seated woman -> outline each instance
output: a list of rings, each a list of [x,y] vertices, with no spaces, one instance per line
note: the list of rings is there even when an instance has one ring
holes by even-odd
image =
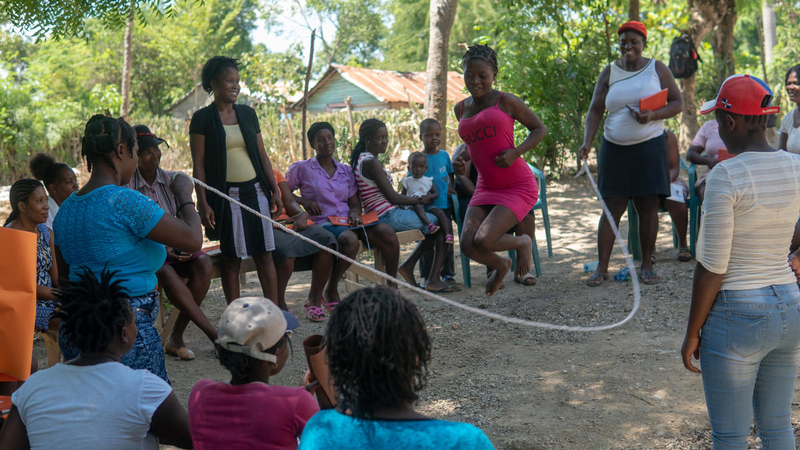
[[[183,334],[190,320],[214,343],[218,336],[216,330],[199,307],[208,292],[213,264],[210,257],[201,250],[191,253],[168,247],[166,261],[156,273],[159,283],[172,303],[180,312],[171,333],[164,345],[164,352],[178,357],[183,360],[191,360],[195,358],[194,352],[186,347],[183,340]],[[180,207],[177,203],[169,187],[171,180],[176,174],[159,168],[162,154],[159,145],[165,142],[143,125],[137,125],[133,128],[137,135],[138,147],[138,165],[127,187],[135,190],[155,201],[161,209],[173,217],[177,217]]]
[[[418,399],[418,393],[425,387],[432,346],[423,318],[416,307],[394,290],[383,287],[360,289],[344,299],[330,320],[326,333],[327,349],[330,372],[340,399],[336,409],[322,410],[309,420],[301,438],[300,450],[354,448],[443,450],[448,449],[472,450],[493,449],[492,444],[481,430],[470,424],[431,419],[415,411],[413,405]]]
[[[720,149],[726,150],[725,144],[720,137],[718,129],[719,127],[717,121],[712,119],[704,123],[693,139],[687,153],[686,157],[687,161],[698,166],[706,166],[707,168],[697,167],[697,179],[695,183],[695,191],[702,202],[705,192],[706,180],[708,173],[718,162],[718,154]]]
[[[52,230],[52,224],[61,204],[69,195],[78,190],[78,185],[75,173],[66,163],[58,163],[52,155],[42,153],[38,153],[32,157],[29,162],[29,166],[32,176],[43,183],[48,193],[47,203],[50,208],[46,226]]]
[[[382,165],[377,156],[386,151],[388,144],[388,134],[385,124],[377,119],[367,119],[359,126],[359,140],[352,152],[350,162],[366,212],[374,211],[378,216],[379,222],[388,224],[397,232],[419,229],[425,236],[398,271],[410,284],[415,285],[414,268],[421,256],[430,249],[434,248],[434,260],[425,286],[426,290],[434,292],[458,292],[460,289],[442,281],[440,275],[445,250],[443,233],[430,234],[430,229],[426,227],[412,209],[402,209],[400,205],[413,205],[424,202],[433,203],[433,197],[411,197],[399,194],[394,190],[391,176]],[[426,213],[431,224],[437,222],[437,217],[430,213]]]
[[[661,205],[668,211],[678,237],[678,250],[677,259],[683,262],[690,261],[692,257],[687,241],[688,217],[688,207],[686,203],[688,195],[688,187],[684,181],[680,178],[680,157],[677,137],[669,130],[665,130],[669,155],[669,160],[670,182],[681,188],[681,195],[679,198],[667,197],[661,199]]]
[[[298,326],[297,319],[286,311],[282,311],[268,298],[246,297],[234,300],[225,310],[220,319],[218,355],[220,362],[232,375],[229,383],[202,379],[195,384],[189,398],[190,429],[195,449],[250,448],[297,449],[297,440],[309,419],[320,410],[317,401],[302,387],[294,387],[269,385],[270,377],[279,373],[285,365],[290,353],[291,330]]]
[[[146,370],[133,370],[119,362],[134,345],[137,333],[136,316],[130,305],[131,300],[119,277],[105,270],[97,277],[90,269],[73,279],[72,285],[60,293],[61,310],[55,314],[62,320],[62,330],[80,352],[77,358],[32,375],[12,397],[13,406],[0,435],[0,449],[35,449],[71,447],[129,449],[159,449],[159,443],[192,449],[187,412],[166,382]]]
[[[322,226],[336,237],[339,252],[351,258],[355,258],[360,246],[359,239],[368,242],[370,246],[380,250],[384,260],[386,273],[396,277],[399,257],[399,246],[395,231],[389,224],[379,223],[363,226],[362,217],[362,206],[351,167],[337,161],[333,156],[336,146],[334,128],[328,122],[318,122],[311,125],[307,133],[309,143],[316,153],[315,157],[292,164],[286,174],[287,186],[293,191],[299,189],[301,196],[295,199],[309,213],[313,222]],[[338,283],[351,264],[340,258],[335,264],[324,292],[323,306],[330,310],[339,303]],[[350,226],[335,226],[327,219],[331,217],[348,217]]]
[[[301,269],[310,268],[312,272],[311,285],[304,306],[307,317],[312,321],[324,321],[327,316],[322,306],[323,296],[323,291],[331,275],[335,260],[334,255],[322,250],[318,247],[275,227],[273,231],[275,238],[275,248],[273,256],[278,278],[278,292],[277,305],[283,310],[288,310],[285,300],[285,293],[289,281],[298,261]],[[281,192],[284,208],[277,220],[283,221],[295,231],[308,238],[326,247],[336,248],[337,239],[331,232],[317,225],[309,224],[309,216],[300,206],[295,199],[285,177],[277,170],[273,169],[275,179]]]
[[[69,281],[78,281],[78,268],[91,268],[97,275],[105,268],[114,272],[131,298],[131,307],[135,313],[138,330],[135,346],[121,358],[122,363],[134,369],[146,368],[162,378],[168,380],[160,337],[153,325],[158,313],[157,271],[161,268],[166,258],[165,246],[193,253],[199,250],[202,244],[200,221],[191,198],[192,182],[185,176],[177,176],[170,182],[170,189],[176,198],[180,219],[164,212],[156,203],[136,191],[123,187],[128,184],[136,169],[138,157],[136,134],[130,125],[121,118],[115,119],[97,114],[87,122],[82,140],[81,152],[91,176],[88,183],[65,200],[54,223],[56,249],[70,268]],[[63,355],[67,360],[77,357],[77,351],[67,337],[62,335],[59,341]]]

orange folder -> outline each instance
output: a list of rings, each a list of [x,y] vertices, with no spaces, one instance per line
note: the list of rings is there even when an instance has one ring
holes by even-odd
[[[330,222],[334,225],[343,226],[350,226],[349,222],[348,217],[329,216],[328,218]],[[372,211],[361,216],[363,225],[367,225],[378,221],[378,217],[376,212]]]
[[[37,251],[36,244],[37,238],[35,234],[3,227],[0,227],[0,246],[3,250],[3,256],[0,260],[0,381],[25,381],[30,375],[36,308],[36,255]]]
[[[737,155],[734,155],[730,153],[725,149],[724,148],[720,148],[719,150],[718,148],[718,156],[717,158],[718,162],[719,162],[732,158]]]
[[[663,107],[667,104],[667,99],[668,89],[665,88],[657,93],[647,97],[640,99],[639,104],[639,110],[642,111],[647,110],[654,111],[659,109]]]

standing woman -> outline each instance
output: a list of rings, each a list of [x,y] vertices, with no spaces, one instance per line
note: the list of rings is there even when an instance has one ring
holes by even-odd
[[[800,154],[800,110],[796,106],[793,110],[785,115],[781,123],[780,132],[780,139],[778,148],[793,153]],[[800,104],[800,65],[795,65],[787,71],[785,79],[785,87],[790,101],[796,104]]]
[[[491,296],[499,289],[512,264],[509,258],[499,256],[494,252],[516,250],[518,262],[515,278],[523,280],[530,270],[532,261],[532,240],[526,235],[515,236],[506,234],[528,214],[538,199],[538,186],[531,170],[521,156],[538,145],[546,134],[546,127],[531,109],[519,98],[493,89],[498,67],[497,56],[494,50],[485,45],[476,45],[468,48],[462,59],[465,85],[472,96],[455,105],[454,112],[459,121],[458,132],[468,149],[459,156],[462,161],[471,161],[478,172],[477,185],[466,213],[461,238],[462,249],[469,258],[489,267],[491,271],[487,280],[486,294]],[[528,137],[517,147],[514,141],[514,124],[517,120],[530,131]]]
[[[80,151],[91,175],[87,184],[63,202],[54,223],[56,249],[69,267],[69,281],[80,281],[85,269],[92,270],[97,277],[105,270],[115,273],[114,279],[129,297],[138,332],[133,347],[121,357],[121,362],[134,369],[147,369],[168,382],[160,336],[153,326],[158,313],[158,296],[156,271],[160,269],[166,258],[165,245],[192,253],[198,251],[202,244],[202,233],[191,195],[192,183],[186,176],[176,176],[169,186],[176,199],[181,219],[166,214],[154,201],[136,191],[126,188],[137,166],[138,161],[136,136],[131,126],[121,118],[115,119],[99,114],[87,121]],[[79,350],[66,335],[62,325],[59,342],[66,361],[78,357]]]
[[[746,448],[753,414],[764,449],[796,449],[792,424],[792,400],[800,355],[800,293],[795,275],[787,262],[789,246],[800,247],[800,227],[796,226],[800,200],[800,161],[793,155],[771,148],[766,137],[767,116],[779,112],[779,107],[770,107],[772,92],[762,80],[746,75],[733,75],[723,83],[716,99],[703,105],[702,114],[714,111],[720,135],[730,153],[738,156],[718,163],[708,174],[687,331],[681,352],[684,366],[692,372],[701,373],[691,362],[692,355],[700,361],[714,448]],[[800,262],[795,251],[791,260],[795,273],[800,272]]]
[[[194,177],[265,215],[276,209],[275,217],[283,210],[281,195],[274,178],[271,163],[265,151],[258,119],[254,110],[248,106],[236,104],[240,90],[237,59],[215,55],[202,68],[202,85],[205,91],[214,95],[213,103],[195,112],[190,122],[190,144],[192,155]],[[272,224],[213,194],[207,195],[206,189],[198,185],[196,189],[199,213],[209,239],[220,241],[221,261],[221,280],[225,297],[228,303],[240,296],[239,276],[241,259],[250,255],[254,260],[264,296],[276,301],[278,297],[277,276],[271,253],[275,248]]]
[[[682,97],[670,71],[664,64],[652,58],[642,58],[642,51],[646,48],[647,32],[643,23],[632,21],[624,24],[618,29],[620,51],[622,58],[608,65],[599,75],[586,119],[583,145],[578,151],[580,159],[587,158],[604,112],[609,110],[604,127],[604,135],[598,158],[598,187],[617,225],[627,207],[628,199],[632,197],[640,222],[640,237],[642,252],[642,260],[640,277],[645,284],[655,284],[661,280],[653,269],[652,256],[658,231],[658,209],[661,197],[670,196],[670,181],[667,138],[663,121],[680,113],[682,109]],[[599,262],[596,270],[586,281],[587,285],[594,287],[601,285],[608,277],[608,266],[615,240],[615,236],[606,218],[601,215],[598,233]],[[647,110],[639,111],[639,100],[657,93],[667,88],[667,105],[653,111]]]
[[[53,156],[45,153],[38,153],[32,157],[28,164],[32,175],[44,185],[48,193],[47,202],[49,209],[49,216],[45,225],[52,230],[52,224],[61,204],[69,195],[78,190],[78,185],[75,173],[66,163],[58,163]]]

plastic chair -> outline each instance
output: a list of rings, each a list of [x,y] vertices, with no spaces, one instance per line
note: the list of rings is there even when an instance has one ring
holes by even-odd
[[[548,245],[548,255],[552,258],[552,251],[549,216],[546,200],[545,179],[543,173],[536,168],[529,164],[529,166],[536,177],[539,185],[539,198],[534,206],[532,210],[541,209],[542,213]],[[462,249],[460,256],[462,268],[463,285],[467,287],[471,287],[471,280],[470,259],[464,254]],[[463,222],[461,219],[459,200],[455,194],[450,194],[451,200],[453,204],[459,236],[461,235],[463,227]],[[541,276],[541,265],[537,242],[534,234],[532,244],[532,254],[537,278]],[[509,256],[512,260],[512,271],[516,270],[516,256],[515,251],[508,251]]]
[[[697,179],[696,167],[695,164],[691,164],[688,169],[689,201],[689,236],[690,252],[694,258],[696,254],[696,245],[700,226],[701,206],[701,202],[700,198],[697,194],[695,186]]]

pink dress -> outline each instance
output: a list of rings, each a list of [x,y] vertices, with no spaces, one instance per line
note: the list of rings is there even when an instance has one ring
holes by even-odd
[[[535,177],[527,163],[520,157],[508,168],[498,168],[494,159],[504,150],[514,148],[514,119],[499,108],[499,100],[494,107],[486,108],[474,116],[459,121],[458,128],[459,135],[466,144],[473,166],[479,171],[476,189],[469,205],[502,205],[511,209],[520,222],[538,200],[538,187]],[[463,112],[463,101],[461,107]]]

